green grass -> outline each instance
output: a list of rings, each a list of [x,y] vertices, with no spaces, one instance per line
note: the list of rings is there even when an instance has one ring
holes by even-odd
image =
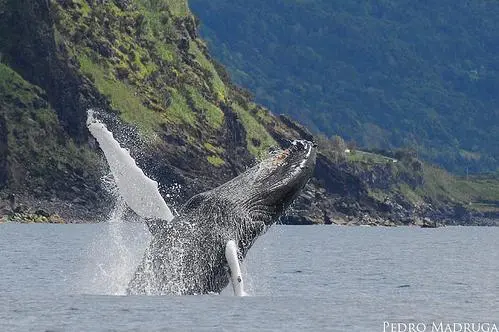
[[[175,30],[172,25],[171,19],[169,13],[173,8],[172,15],[174,11],[181,12],[181,4],[173,5],[164,2],[153,0],[138,0],[137,2],[140,14],[138,15],[137,20],[142,20],[142,25],[140,30],[145,37],[151,42],[152,42],[156,50],[163,60],[169,62],[178,62],[179,60],[175,46],[168,43],[160,42],[169,36],[172,37],[175,35]],[[172,1],[173,3],[177,1]]]
[[[18,103],[19,102],[27,106],[29,106],[34,100],[37,95],[42,93],[42,91],[39,87],[32,85],[25,81],[22,77],[9,67],[7,65],[0,63],[0,93],[4,98],[7,97],[16,99]]]
[[[195,42],[190,42],[190,51],[196,58],[196,59],[203,68],[210,73],[210,83],[212,91],[215,95],[218,101],[224,101],[226,97],[227,93],[226,87],[215,68],[211,61],[209,61],[203,53]]]
[[[264,157],[267,153],[270,147],[277,146],[277,143],[270,135],[266,130],[263,125],[256,120],[251,113],[247,111],[237,104],[232,104],[233,109],[238,115],[246,131],[247,147],[251,154],[257,158]],[[255,146],[254,142],[259,142],[259,144]]]
[[[200,110],[210,126],[218,130],[223,124],[224,120],[224,115],[222,111],[216,106],[208,101],[202,96],[198,90],[189,85],[187,89],[195,107]]]
[[[422,203],[425,199],[420,195],[407,184],[402,182],[398,186],[398,188],[401,194],[408,199],[411,203],[416,205]]]
[[[174,123],[181,123],[188,124],[192,126],[196,124],[197,120],[196,115],[193,111],[189,106],[187,102],[185,97],[178,91],[174,89],[169,89],[172,96],[172,103],[167,110],[167,117]]]
[[[425,165],[424,172],[425,183],[423,187],[418,189],[418,194],[437,200],[444,200],[458,203],[482,210],[487,210],[487,208],[495,209],[499,208],[499,179],[496,177],[470,177],[467,179],[464,177],[456,177],[444,170],[434,166]]]
[[[187,0],[166,0],[166,4],[167,3],[172,14],[178,17],[184,17],[190,14],[190,11],[188,5]]]
[[[220,154],[224,152],[224,149],[220,147],[217,147],[213,145],[210,143],[204,143],[203,145],[206,150],[212,153],[216,154]]]
[[[226,163],[225,162],[220,156],[224,151],[224,149],[220,147],[217,147],[207,142],[203,144],[203,147],[213,155],[208,156],[207,159],[209,163],[216,167],[219,167]]]
[[[268,110],[262,107],[258,107],[253,103],[252,102],[247,104],[250,109],[252,113],[253,111],[255,115],[258,118],[259,122],[263,123],[267,125],[268,125],[275,121],[275,119],[270,113]]]
[[[143,134],[150,136],[154,134],[154,130],[158,129],[160,124],[165,122],[160,113],[149,109],[143,105],[137,94],[137,90],[123,82],[115,79],[105,68],[94,62],[87,56],[82,55],[78,58],[82,72],[92,80],[93,80],[98,90],[110,100],[112,107],[120,112],[122,118],[127,122],[136,125]]]
[[[214,155],[210,156],[208,156],[207,159],[209,163],[216,167],[219,167],[221,166],[226,162],[218,156]]]
[[[136,125],[142,133],[150,138],[160,127],[160,125],[168,122],[175,124],[183,123],[193,125],[196,123],[196,115],[188,105],[184,96],[174,88],[169,89],[172,99],[171,105],[163,112],[150,109],[142,103],[140,91],[136,88],[114,78],[112,74],[102,66],[94,62],[87,56],[80,56],[79,60],[82,72],[90,78],[95,84],[99,91],[111,101],[111,106],[120,112],[122,119],[129,123]]]

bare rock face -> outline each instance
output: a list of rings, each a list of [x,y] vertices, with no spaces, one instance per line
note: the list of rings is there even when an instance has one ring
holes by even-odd
[[[4,188],[7,184],[8,176],[7,151],[8,153],[7,136],[7,129],[4,116],[0,114],[0,189]]]

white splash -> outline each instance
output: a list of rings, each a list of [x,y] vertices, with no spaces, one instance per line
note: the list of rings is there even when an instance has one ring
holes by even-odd
[[[85,254],[83,271],[79,272],[78,284],[74,286],[79,293],[89,294],[126,295],[128,284],[141,260],[144,250],[150,240],[150,235],[147,229],[143,223],[137,223],[123,222],[126,206],[122,199],[118,199],[114,208],[107,220],[107,222],[96,225],[99,229],[97,235],[90,245]]]
[[[158,218],[168,221],[172,220],[174,216],[160,194],[157,182],[148,178],[138,166],[127,150],[121,147],[112,134],[103,123],[94,117],[94,111],[88,110],[87,125],[91,133],[97,140],[101,149],[104,153],[112,175],[103,178],[103,182],[107,189],[116,196],[116,204],[106,223],[98,225],[103,228],[89,249],[87,265],[81,275],[82,279],[79,289],[84,293],[95,294],[125,295],[131,279],[143,257],[151,236],[144,224],[140,221],[136,224],[123,221],[127,205],[138,215],[145,218]],[[243,278],[248,275],[244,265],[240,267],[237,255],[237,247],[233,241],[227,246],[226,257],[236,279],[232,278],[235,295],[242,296],[249,295],[244,291]],[[187,244],[183,243],[181,238],[172,251],[175,255],[177,265],[189,264],[183,261],[181,250]]]
[[[87,126],[91,133],[97,140],[105,156],[112,173],[120,194],[128,206],[137,214],[145,218],[159,218],[168,221],[172,220],[174,216],[166,204],[159,192],[157,182],[150,179],[144,173],[137,165],[126,149],[122,148],[104,124],[94,117],[94,110],[88,110],[87,115]]]

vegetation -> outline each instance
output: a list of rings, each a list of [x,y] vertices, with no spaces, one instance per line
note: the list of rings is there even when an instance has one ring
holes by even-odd
[[[62,131],[56,114],[47,102],[44,90],[25,81],[21,76],[5,65],[0,63],[0,116],[5,119],[7,135],[7,147],[8,154],[2,158],[6,157],[8,166],[7,170],[9,187],[11,191],[33,192],[40,197],[51,197],[64,194],[68,191],[72,191],[72,186],[79,181],[88,181],[87,186],[91,187],[98,179],[100,162],[96,155],[87,148],[79,146]],[[65,178],[61,178],[60,173],[65,174]],[[58,187],[58,193],[53,189]]]
[[[462,174],[483,171],[497,171],[499,166],[499,120],[498,116],[499,66],[498,47],[499,27],[496,23],[499,12],[499,3],[495,1],[444,0],[435,2],[402,1],[280,0],[275,1],[257,0],[190,0],[191,9],[202,19],[202,31],[216,57],[226,64],[234,80],[254,92],[257,100],[276,112],[289,114],[314,130],[330,135],[339,135],[367,149],[404,147],[415,149],[424,159],[436,162],[448,169]]]
[[[225,163],[223,159],[222,160],[219,156],[213,155],[207,157],[208,163],[209,161],[213,166],[218,167],[224,164]]]
[[[225,118],[220,106],[228,101],[228,88],[221,78],[207,51],[203,41],[195,37],[197,24],[184,1],[163,1],[141,0],[133,4],[123,5],[116,1],[112,1],[90,6],[87,1],[79,0],[68,3],[51,2],[56,16],[56,26],[59,43],[66,48],[68,53],[77,59],[81,70],[95,85],[99,92],[108,98],[111,106],[127,122],[136,126],[149,139],[157,139],[156,134],[166,128],[175,131],[179,130],[189,143],[201,147],[206,142],[218,144],[210,138],[220,136]],[[238,107],[237,111],[248,132],[254,132],[255,122],[247,107]],[[247,147],[256,155],[268,145],[256,146],[250,140]],[[220,166],[224,161],[218,156],[210,156],[207,160],[211,165]]]
[[[347,172],[355,175],[362,180],[367,187],[370,196],[379,202],[383,202],[388,198],[401,197],[415,206],[419,206],[424,203],[430,203],[436,206],[447,204],[454,206],[466,206],[466,210],[474,210],[482,212],[499,212],[499,177],[495,175],[465,176],[455,176],[444,169],[419,160],[415,151],[407,150],[385,151],[365,151],[357,150],[353,147],[347,147],[344,141],[336,135],[331,141],[322,136],[318,136],[318,142],[321,152],[330,160]]]
[[[246,130],[246,134],[247,146],[249,150],[254,156],[259,158],[266,155],[266,154],[271,147],[277,146],[277,144],[273,138],[269,134],[263,125],[250,113],[245,111],[241,106],[237,104],[233,104],[232,106],[235,111],[240,117],[243,124]]]
[[[84,124],[88,107],[103,109],[102,115],[123,145],[142,139],[141,145],[129,148],[140,166],[152,177],[163,183],[182,182],[182,195],[186,196],[212,187],[247,167],[257,158],[265,156],[270,148],[290,139],[312,139],[306,129],[284,117],[277,117],[253,101],[250,93],[232,84],[225,69],[209,56],[205,43],[197,37],[197,21],[189,11],[186,2],[173,0],[101,1],[78,0],[39,2],[18,0],[0,2],[0,38],[0,154],[7,158],[0,158],[0,201],[4,201],[13,191],[58,203],[57,198],[88,211],[105,201],[100,182],[103,163],[96,152],[97,148]],[[440,169],[421,162],[422,148],[416,144],[414,151],[385,151],[357,149],[351,140],[355,135],[346,136],[348,142],[338,135],[329,138],[319,137],[321,175],[311,182],[307,191],[317,202],[300,205],[317,223],[337,208],[345,213],[376,210],[386,199],[400,196],[415,204],[431,203],[435,206],[467,206],[482,211],[496,211],[499,199],[498,179],[489,177],[457,178]],[[12,220],[49,221],[48,214],[35,208],[26,210],[10,208]],[[358,121],[372,146],[382,146],[378,138],[388,129]],[[459,146],[459,156],[483,163],[483,152]],[[294,73],[287,83],[275,81],[274,89],[296,83]],[[342,115],[351,99],[345,99],[337,104]],[[295,68],[298,73],[312,67],[309,61],[306,66]],[[315,95],[314,103],[324,102],[322,95]],[[321,118],[321,125],[333,124]],[[298,108],[311,102],[304,99]],[[318,111],[309,118],[321,117]],[[272,97],[277,104],[280,98]],[[351,80],[354,85],[361,81]]]

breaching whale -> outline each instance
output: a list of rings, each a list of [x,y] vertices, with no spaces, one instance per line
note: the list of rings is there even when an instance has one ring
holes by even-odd
[[[165,216],[151,215],[144,216],[153,237],[128,287],[128,294],[161,295],[180,295],[218,293],[224,289],[231,280],[235,295],[244,295],[243,280],[238,262],[243,259],[257,238],[261,235],[281,216],[313,174],[316,156],[316,146],[311,142],[300,140],[292,142],[288,149],[272,153],[268,158],[229,181],[214,189],[195,195],[179,210],[179,215],[171,219],[167,213]],[[100,141],[112,139],[112,135],[100,135],[94,131],[108,131],[103,125],[89,114],[88,126],[102,147],[121,148],[117,146]],[[135,211],[134,202],[128,203],[128,198],[124,198],[131,208],[140,215],[144,215],[142,207]],[[144,191],[138,190],[137,195],[143,195]],[[111,153],[104,150],[106,157]],[[135,184],[132,188],[141,187]]]

